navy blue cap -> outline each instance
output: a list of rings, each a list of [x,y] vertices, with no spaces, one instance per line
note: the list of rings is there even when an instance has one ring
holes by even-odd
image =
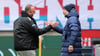
[[[75,8],[75,5],[73,4],[67,4],[69,5],[65,5],[64,8],[65,9],[69,12],[74,8]]]

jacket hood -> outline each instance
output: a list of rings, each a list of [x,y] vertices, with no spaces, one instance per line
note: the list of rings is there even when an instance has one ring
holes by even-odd
[[[64,17],[67,17],[68,18],[72,16],[79,17],[79,15],[77,11],[76,11],[74,7],[69,13],[69,14]]]
[[[21,11],[21,16],[24,17],[28,17],[29,16],[25,11]]]
[[[33,17],[28,15],[25,11],[21,11],[21,16],[24,17],[30,17],[28,18],[32,19],[32,20],[36,25],[36,23]]]

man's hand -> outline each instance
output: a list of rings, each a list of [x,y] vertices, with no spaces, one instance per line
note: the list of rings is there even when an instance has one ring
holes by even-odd
[[[74,48],[72,45],[69,45],[68,50],[69,52],[73,52]]]
[[[52,22],[51,20],[50,22],[44,21],[44,22],[46,26],[47,26],[53,23]]]
[[[55,22],[51,24],[53,28],[57,26],[58,26],[59,22]]]
[[[46,21],[44,22],[47,26],[50,25],[53,27],[54,27],[58,26],[59,22],[55,22],[53,23],[52,21],[48,22]]]

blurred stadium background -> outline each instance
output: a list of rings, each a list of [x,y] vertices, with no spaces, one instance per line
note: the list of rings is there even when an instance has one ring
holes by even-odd
[[[99,4],[100,0],[0,0],[0,56],[16,56],[16,54],[13,48],[14,43],[13,37],[14,39],[13,34],[13,24],[14,20],[15,20],[21,15],[20,12],[20,11],[24,9],[27,4],[31,4],[36,6],[36,14],[34,16],[35,20],[36,20],[39,27],[40,28],[46,27],[45,26],[44,21],[48,21],[53,20],[55,23],[55,21],[59,21],[60,22],[59,26],[62,27],[64,27],[66,19],[65,19],[63,14],[62,11],[63,6],[67,4],[72,3],[76,5],[76,9],[79,13],[80,17],[79,19],[81,23],[82,29],[82,43],[83,49],[82,47],[83,56],[98,56],[100,55],[99,51],[100,53],[100,18],[99,20],[100,16],[100,5],[99,7],[100,3]],[[60,34],[55,32],[56,31],[51,31],[43,35],[42,36],[42,42],[40,42],[40,45],[42,45],[38,47],[40,47],[37,51],[36,49],[37,55],[38,56],[60,56],[61,42],[61,36]],[[41,55],[38,54],[42,53],[41,54]]]

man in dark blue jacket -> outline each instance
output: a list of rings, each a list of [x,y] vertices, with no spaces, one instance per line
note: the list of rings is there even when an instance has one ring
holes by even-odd
[[[67,19],[67,21],[65,27],[63,28],[58,27],[58,26],[54,28],[54,30],[62,34],[62,43],[61,56],[81,56],[81,27],[78,17],[79,19],[79,15],[75,9],[75,5],[74,4],[70,4],[65,6],[64,7],[63,12],[65,16]]]

